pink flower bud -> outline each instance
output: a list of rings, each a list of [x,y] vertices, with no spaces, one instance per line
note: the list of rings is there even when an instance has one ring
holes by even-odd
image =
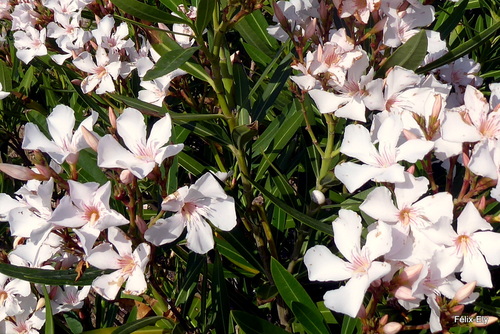
[[[291,32],[291,29],[288,21],[281,9],[276,3],[273,3],[274,11],[274,13],[278,21],[284,30],[288,32]]]
[[[123,170],[120,174],[120,181],[124,184],[128,184],[132,183],[135,176],[128,170]]]
[[[305,32],[303,37],[304,37],[305,42],[307,40],[313,36],[316,30],[316,25],[317,19],[315,18],[312,20],[307,24]]]
[[[476,316],[473,323],[474,327],[486,327],[498,321],[498,318],[493,316]]]
[[[13,178],[24,181],[33,180],[33,179],[42,181],[50,179],[43,175],[35,173],[34,171],[29,168],[17,165],[2,163],[0,163],[0,171],[8,175]]]
[[[403,327],[402,324],[395,322],[390,322],[384,326],[383,329],[383,333],[386,334],[394,334],[399,332],[402,328]]]
[[[395,290],[394,295],[397,299],[408,301],[413,301],[417,299],[414,297],[411,289],[405,286],[400,286]]]
[[[116,129],[117,126],[116,121],[117,119],[115,114],[112,108],[110,106],[108,109],[108,115],[111,126],[114,129]]]
[[[462,314],[464,310],[465,306],[466,305],[460,304],[462,305],[457,305],[451,308],[449,311],[452,316],[458,316]]]
[[[386,314],[379,320],[379,325],[383,326],[387,324],[389,316],[390,315]]]
[[[436,121],[437,120],[441,111],[442,107],[442,103],[443,99],[441,95],[440,94],[436,94],[431,116],[432,119],[433,117]]]
[[[143,235],[147,229],[147,225],[144,220],[140,216],[136,216],[136,222],[138,229],[142,236]]]
[[[396,281],[400,284],[412,284],[419,276],[423,267],[423,264],[418,264],[412,266],[406,267],[396,279]]]
[[[87,144],[88,144],[90,148],[97,152],[98,145],[99,141],[94,134],[86,128],[82,126],[81,128],[82,130],[82,134]]]
[[[463,286],[456,292],[454,298],[453,296],[452,302],[459,303],[461,302],[468,297],[469,297],[474,290],[476,285],[476,280],[472,282],[468,283]]]

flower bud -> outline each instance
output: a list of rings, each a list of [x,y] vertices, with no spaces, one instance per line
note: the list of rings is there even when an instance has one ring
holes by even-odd
[[[476,280],[472,282],[468,283],[461,287],[455,294],[451,302],[453,305],[453,303],[457,304],[461,302],[468,297],[469,297],[474,290],[476,286]]]
[[[93,133],[83,126],[81,127],[82,131],[82,134],[86,142],[89,146],[90,148],[96,152],[97,152],[98,145],[99,141]]]
[[[452,307],[449,311],[451,316],[460,316],[463,312],[465,307],[466,306],[462,304]]]
[[[388,322],[383,328],[383,333],[386,334],[394,334],[399,332],[402,328],[403,327],[402,324],[395,322]]]
[[[123,170],[120,174],[120,181],[124,184],[128,184],[132,183],[135,176],[128,170]]]
[[[117,126],[116,121],[117,119],[115,114],[112,108],[110,106],[108,109],[108,115],[111,126],[114,129],[116,129]]]
[[[389,316],[390,315],[386,314],[381,318],[380,317],[379,324],[379,325],[383,326],[387,324]]]
[[[44,299],[43,297],[39,299],[36,306],[35,310],[37,311],[44,307],[45,305],[45,297]]]
[[[398,287],[394,293],[394,295],[398,300],[412,301],[417,299],[414,297],[411,289],[405,286],[400,286],[399,289]]]
[[[473,327],[486,327],[498,321],[498,318],[493,316],[476,316],[474,322],[472,323],[473,325]]]
[[[324,204],[326,199],[325,198],[324,193],[319,190],[313,190],[311,194],[311,198],[313,202],[320,205]]]
[[[42,181],[50,179],[45,176],[40,174],[35,173],[32,169],[22,166],[4,163],[0,163],[0,171],[8,175],[13,178],[24,181],[33,180],[33,179]]]
[[[414,282],[419,276],[423,267],[423,264],[419,264],[411,266],[405,268],[401,273],[395,280],[397,283],[402,284],[410,284]]]

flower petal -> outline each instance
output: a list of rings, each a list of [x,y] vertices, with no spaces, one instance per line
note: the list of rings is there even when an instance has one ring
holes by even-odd
[[[172,242],[179,238],[184,230],[185,226],[185,222],[183,217],[181,213],[177,213],[170,217],[165,219],[160,219],[151,227],[145,232],[144,236],[145,240],[157,246]]]
[[[195,252],[199,254],[205,254],[212,249],[213,249],[214,245],[213,232],[209,225],[205,221],[201,219],[197,221],[191,221],[188,225],[188,230],[186,238],[188,248]]]
[[[307,251],[304,257],[304,263],[307,267],[309,280],[314,281],[339,281],[348,279],[352,276],[352,272],[346,268],[346,263],[334,254],[326,247],[322,245],[317,245],[307,250]]]
[[[338,218],[334,220],[332,224],[334,233],[334,240],[337,247],[344,257],[351,262],[351,255],[353,251],[360,250],[360,240],[362,228],[361,222],[361,218],[358,214],[351,210],[340,209],[338,213]]]
[[[339,288],[339,289],[328,291],[324,296],[325,306],[333,311],[342,313],[354,318],[356,318],[362,304],[366,292],[369,286],[368,275],[362,275],[360,276],[351,278],[346,285]]]
[[[392,198],[391,192],[385,187],[378,187],[371,191],[368,195],[363,203],[359,206],[360,210],[361,210],[374,219],[381,220],[385,222],[398,222],[398,217],[399,211],[393,203]]]

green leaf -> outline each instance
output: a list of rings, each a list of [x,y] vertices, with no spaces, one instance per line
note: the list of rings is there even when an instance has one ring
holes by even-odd
[[[341,334],[350,334],[354,333],[357,327],[361,325],[361,324],[360,320],[356,318],[352,318],[346,315],[344,315],[342,323]]]
[[[200,47],[192,47],[185,49],[176,49],[163,54],[156,64],[154,65],[152,69],[148,70],[143,79],[147,81],[152,80],[167,74],[179,68],[187,62],[191,57]]]
[[[112,333],[113,334],[129,334],[133,333],[138,330],[147,326],[153,325],[158,321],[162,319],[164,319],[164,317],[160,316],[155,316],[151,317],[145,318],[128,323],[115,329]]]
[[[440,32],[440,36],[442,40],[446,40],[450,33],[452,32],[462,19],[465,11],[468,4],[469,0],[462,0],[459,4],[454,7],[452,12],[443,22],[436,31]],[[440,12],[445,14],[445,11]]]
[[[218,232],[230,245],[232,247],[254,268],[261,272],[265,272],[261,262],[256,258],[252,252],[252,245],[246,242],[245,235],[237,228],[236,228],[229,232],[223,231]],[[220,238],[216,240],[219,242]],[[222,247],[224,244],[222,242]]]
[[[94,279],[104,274],[111,272],[92,268],[86,270],[80,279],[77,280],[77,274],[75,270],[50,270],[35,268],[22,267],[4,263],[0,263],[0,273],[10,277],[17,278],[34,283],[50,285],[65,285],[82,286],[91,285]]]
[[[200,1],[197,10],[197,15],[195,25],[198,37],[202,35],[204,30],[208,25],[212,19],[214,10],[215,9],[216,1]]]
[[[387,71],[394,66],[400,66],[407,69],[414,70],[421,64],[425,57],[427,50],[427,37],[424,29],[412,37],[405,43],[398,48],[376,72],[376,77],[384,77]]]
[[[216,238],[216,247],[219,252],[230,261],[237,266],[250,273],[254,276],[260,272],[235,249],[230,243],[225,240],[221,238]]]
[[[199,176],[206,171],[206,170],[205,166],[184,152],[181,152],[177,154],[178,162],[180,165],[190,173],[196,176]]]
[[[224,275],[224,269],[219,254],[216,254],[215,258],[215,262],[213,267],[212,280],[212,297],[214,301],[215,311],[214,309],[216,320],[215,318],[216,332],[219,333],[228,333],[230,328],[229,323],[230,312],[228,296],[225,278]]]
[[[112,0],[112,3],[118,7],[119,9],[128,14],[144,20],[157,23],[157,22],[168,23],[186,23],[186,21],[179,17],[175,16],[163,11],[156,7],[148,5],[137,0]]]
[[[45,285],[42,285],[42,288],[45,300],[46,317],[45,324],[45,334],[54,334],[54,322],[51,303],[50,302],[50,297],[48,293],[47,289]]]
[[[263,187],[254,181],[249,178],[249,182],[257,189],[267,198],[273,203],[279,207],[288,214],[296,219],[302,223],[310,227],[329,235],[333,236],[333,232],[331,224],[325,224],[291,207],[281,200],[274,196],[268,191]]]
[[[184,280],[176,301],[176,305],[182,304],[189,300],[190,297],[194,291],[198,283],[199,275],[204,264],[206,260],[205,256],[200,255],[193,252],[189,254],[188,260],[186,266],[188,269],[186,272],[186,276]]]
[[[463,43],[436,60],[414,71],[418,74],[422,74],[447,64],[471,52],[490,39],[500,27],[500,21],[494,24],[490,27],[476,35],[472,36],[472,38],[466,42]]]
[[[247,313],[243,311],[231,311],[231,314],[236,322],[242,331],[247,334],[288,334],[290,333],[279,327],[272,324],[266,320],[262,319],[261,318]]]
[[[252,124],[246,125],[241,125],[234,128],[232,133],[231,134],[234,143],[235,143],[236,147],[243,150],[246,144],[252,140],[258,133],[257,127],[257,123],[253,122]]]
[[[262,51],[267,55],[271,57],[274,56],[275,51],[278,47],[278,43],[267,31],[268,24],[262,12],[254,10],[252,14],[248,15],[236,24],[235,28],[241,35],[246,42],[251,45]]]
[[[296,306],[298,313],[293,313],[302,324],[312,321],[316,323],[320,332],[313,332],[316,333],[329,333],[328,329],[327,329],[322,316],[315,304],[299,282],[280,264],[278,260],[271,258],[271,272],[275,285],[286,304],[293,310],[293,304],[298,304],[301,306]],[[311,321],[302,319],[303,314],[311,320]]]
[[[0,60],[0,83],[1,83],[3,87],[3,91],[11,91],[12,87],[12,69],[9,67],[7,65],[3,60]]]
[[[263,66],[267,66],[272,60],[272,58],[258,48],[250,44],[243,42],[242,43],[242,44],[245,50],[253,61]]]
[[[97,182],[102,185],[108,181],[108,179],[102,170],[98,167],[97,162],[97,158],[95,153],[93,154],[87,150],[82,150],[79,152],[79,156],[77,164],[79,176],[81,177],[83,181],[90,182]]]
[[[308,334],[329,334],[330,332],[326,326],[321,319],[316,318],[316,313],[316,309],[311,309],[302,303],[293,301],[292,304],[291,309],[294,314],[298,320],[303,326],[305,330]],[[321,313],[317,313],[321,316]],[[314,314],[315,316],[311,316]]]
[[[171,51],[176,50],[181,50],[182,48],[178,43],[168,36],[165,32],[157,31],[151,31],[150,34],[152,38],[151,43],[153,48],[162,56]],[[214,88],[215,85],[211,77],[210,77],[202,66],[190,60],[179,67],[182,71],[183,70],[197,78],[207,82]]]

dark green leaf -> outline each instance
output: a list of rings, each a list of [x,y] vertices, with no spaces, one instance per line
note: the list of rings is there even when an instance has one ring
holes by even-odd
[[[133,333],[138,330],[147,326],[153,325],[158,321],[164,318],[165,317],[159,316],[155,316],[151,317],[145,318],[128,323],[117,328],[111,333],[114,334],[129,334]]]
[[[65,285],[82,286],[91,285],[94,279],[102,275],[110,272],[108,269],[107,271],[93,268],[87,269],[79,280],[77,280],[77,274],[75,270],[50,270],[35,268],[22,267],[4,263],[0,263],[0,273],[10,277],[17,278],[34,283],[37,283],[49,285]]]
[[[440,36],[442,40],[446,40],[446,39],[459,23],[462,19],[465,11],[468,4],[469,0],[462,0],[459,4],[454,7],[452,12],[437,29],[436,31],[440,32]],[[444,13],[444,11],[441,12]]]
[[[291,207],[287,204],[281,200],[274,196],[263,187],[257,183],[251,180],[248,181],[263,194],[267,198],[273,203],[279,207],[284,211],[302,223],[317,230],[329,235],[333,235],[333,232],[331,224],[325,224]]]
[[[355,332],[356,328],[357,327],[361,325],[361,323],[359,319],[352,318],[346,315],[344,315],[342,323],[341,334],[352,334]]]
[[[195,23],[196,31],[197,29],[197,33],[200,37],[202,35],[204,30],[208,25],[212,19],[214,10],[215,9],[216,1],[200,1],[198,6],[197,9],[197,15]]]
[[[236,322],[244,333],[249,334],[290,334],[281,328],[274,325],[266,320],[265,320],[242,311],[231,311],[231,313]]]
[[[318,315],[322,317],[321,313],[316,313],[317,309],[311,309],[302,303],[293,301],[291,307],[292,311],[299,321],[303,326],[305,330],[308,334],[329,334],[330,332],[322,320],[322,318],[315,317]]]
[[[54,322],[51,303],[50,302],[50,297],[48,293],[47,289],[45,285],[42,285],[43,294],[45,299],[45,307],[46,311],[45,316],[46,320],[45,321],[45,334],[54,334]]]
[[[230,243],[225,240],[221,238],[216,238],[216,247],[219,252],[237,266],[249,272],[253,276],[260,272],[236,250]]]
[[[261,272],[265,272],[261,262],[256,258],[252,252],[251,244],[246,242],[246,239],[243,233],[237,228],[236,228],[229,232],[221,231],[217,232],[247,261],[251,264],[251,266]]]
[[[216,319],[215,321],[217,333],[228,333],[230,328],[229,327],[229,318],[230,314],[229,301],[227,291],[226,283],[224,275],[224,269],[220,257],[217,253],[215,257],[215,262],[213,267],[212,282],[213,283],[212,290],[212,298],[214,299]]]
[[[156,7],[148,5],[137,0],[112,0],[112,3],[124,12],[128,14],[144,20],[152,22],[173,23],[187,23],[182,18],[175,16],[163,11]]]
[[[191,252],[189,255],[188,260],[186,266],[187,270],[185,279],[183,281],[182,286],[176,300],[176,305],[182,304],[189,300],[195,289],[198,282],[200,272],[206,260],[204,256]]]
[[[468,41],[463,43],[457,47],[447,53],[443,56],[436,60],[414,71],[418,74],[422,74],[447,64],[471,52],[490,39],[500,27],[500,21],[494,24],[490,27],[476,35],[475,35]]]
[[[83,181],[90,182],[97,182],[101,184],[101,185],[107,182],[108,180],[106,176],[102,170],[98,167],[97,163],[97,159],[96,155],[91,153],[87,150],[83,150],[79,152],[79,157],[77,165],[79,174]]]
[[[414,70],[421,64],[425,57],[427,50],[427,37],[424,29],[412,37],[395,51],[379,69],[376,73],[376,77],[384,77],[387,71],[394,66],[400,66],[407,69]]]
[[[262,66],[267,66],[272,60],[272,58],[258,48],[250,44],[243,42],[242,43],[242,44],[245,50],[253,61],[254,61]]]
[[[167,74],[179,68],[187,62],[191,57],[199,48],[197,47],[192,47],[185,49],[178,49],[170,51],[162,55],[154,67],[147,72],[142,80],[152,80]]]
[[[253,122],[252,124],[248,125],[241,125],[234,128],[232,133],[231,134],[234,143],[235,143],[236,147],[240,149],[244,149],[245,145],[255,137],[258,133],[257,127],[257,123]]]
[[[272,36],[271,37],[267,31],[268,24],[264,16],[261,11],[254,11],[252,14],[248,15],[240,21],[235,25],[236,30],[240,33],[244,40],[251,45],[262,51],[269,56],[273,57],[278,45],[277,41]]]
[[[12,71],[10,67],[8,67],[6,63],[2,60],[0,60],[0,83],[2,83],[3,89],[3,91],[11,91],[12,87]]]

